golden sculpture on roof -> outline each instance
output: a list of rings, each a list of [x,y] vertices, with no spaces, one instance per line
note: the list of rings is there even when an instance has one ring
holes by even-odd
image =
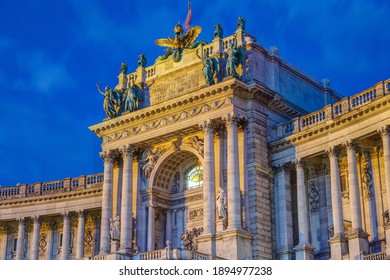
[[[180,61],[182,52],[185,49],[191,49],[195,48],[199,45],[208,44],[204,41],[196,41],[196,39],[203,29],[199,26],[195,26],[191,28],[183,35],[185,29],[178,23],[174,28],[175,37],[173,38],[169,36],[168,38],[157,39],[155,42],[156,45],[165,47],[169,48],[166,51],[166,55],[160,56],[157,60],[162,60],[168,58],[172,53],[173,57],[173,60],[176,62]]]

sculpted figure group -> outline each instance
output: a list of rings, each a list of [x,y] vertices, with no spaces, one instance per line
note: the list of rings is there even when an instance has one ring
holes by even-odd
[[[124,87],[121,89],[117,89],[112,90],[109,86],[106,86],[104,91],[101,90],[100,83],[97,83],[98,90],[104,97],[103,107],[107,117],[112,118],[119,116],[121,113],[132,112],[138,109],[143,99],[143,93],[139,86],[135,83],[136,78],[132,75],[127,74],[128,67],[126,63],[122,63],[120,70],[120,75],[124,76]],[[245,56],[244,46],[238,46],[237,37],[237,33],[234,33],[234,39],[230,40],[228,48],[222,53],[217,52],[212,57],[208,48],[201,56],[199,53],[199,48],[196,52],[196,56],[203,62],[203,75],[207,85],[214,85],[220,71],[220,66],[226,62],[225,67],[226,77],[240,78],[240,74],[237,71],[237,67],[244,64]],[[182,52],[187,49],[193,49],[208,43],[201,40],[196,40],[202,29],[198,26],[191,27],[184,35],[184,29],[179,23],[174,28],[175,38],[170,37],[156,40],[156,45],[167,47],[165,53],[157,58],[156,62],[172,57],[174,62],[179,62],[182,57]],[[223,35],[223,29],[221,25],[217,24],[214,31],[214,39],[222,39]],[[245,31],[246,19],[239,17],[237,25],[237,32]],[[138,67],[144,68],[147,62],[146,57],[141,54],[138,61]]]
[[[103,108],[108,118],[113,118],[118,116],[122,113],[128,112],[132,112],[138,109],[140,103],[143,99],[143,95],[141,90],[139,86],[135,83],[135,79],[134,75],[130,75],[125,78],[126,84],[127,85],[120,90],[116,89],[112,90],[108,85],[103,92],[100,87],[100,83],[96,84],[99,92],[104,96]],[[123,62],[119,72],[126,75],[127,71],[127,65]]]

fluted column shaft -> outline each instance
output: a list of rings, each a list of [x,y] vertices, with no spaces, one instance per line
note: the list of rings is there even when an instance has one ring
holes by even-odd
[[[309,245],[309,231],[308,214],[307,199],[305,183],[304,170],[303,162],[301,160],[297,160],[296,164],[297,182],[297,194],[298,216],[299,240],[299,245]]]
[[[103,158],[104,162],[104,180],[103,185],[102,206],[101,221],[100,244],[100,250],[99,254],[106,254],[110,252],[110,219],[112,216],[112,209],[113,203],[112,199],[113,185],[113,153],[110,151],[101,153],[101,157]]]
[[[61,256],[61,260],[68,260],[69,258],[69,253],[70,233],[70,217],[68,212],[65,212],[63,215],[63,228],[62,245]]]
[[[330,162],[331,189],[332,211],[333,222],[334,230],[334,237],[336,237],[344,235],[343,217],[342,202],[342,198],[340,182],[339,164],[338,163],[337,150],[333,147],[328,150],[328,154]]]
[[[155,210],[153,206],[149,205],[148,210],[148,230],[147,249],[149,251],[154,251],[155,247],[155,234],[154,230],[155,230],[154,226],[155,220]]]
[[[239,172],[238,149],[238,136],[237,117],[233,115],[229,115],[223,119],[226,123],[227,135],[227,169],[228,209],[228,229],[241,229],[242,225],[241,216],[241,200],[239,180]]]
[[[360,197],[359,193],[358,176],[356,158],[356,152],[354,143],[352,141],[348,141],[345,145],[347,150],[348,168],[348,178],[349,182],[350,202],[351,214],[352,226],[352,230],[356,230],[358,231],[362,229],[362,221],[360,209],[361,209]]]
[[[84,246],[85,226],[85,215],[84,211],[80,210],[77,214],[78,214],[78,221],[77,238],[76,255],[76,259],[79,259],[84,257]]]
[[[203,181],[203,204],[204,208],[203,222],[204,234],[211,234],[215,233],[215,168],[214,163],[215,159],[214,152],[214,124],[210,121],[205,121],[199,126],[203,129],[204,139],[204,155],[203,172],[204,176]]]
[[[387,209],[390,210],[390,129],[389,127],[385,127],[380,130],[381,137],[382,135],[383,147],[384,168],[385,184],[386,193],[387,201]]]
[[[132,204],[133,196],[132,198],[133,186],[132,180],[133,174],[132,166],[133,158],[133,154],[134,150],[132,146],[126,146],[121,149],[121,151],[123,158],[123,174],[122,189],[121,212],[120,245],[120,250],[131,250],[132,246]]]
[[[33,260],[37,260],[39,255],[39,245],[40,229],[41,225],[39,216],[34,216],[36,217],[33,217],[34,224],[33,225],[33,230],[32,243],[30,259]]]
[[[25,220],[22,216],[22,218],[17,219],[18,223],[18,237],[17,244],[16,257],[15,255],[16,260],[21,260],[23,259],[24,251],[24,244],[25,226]]]

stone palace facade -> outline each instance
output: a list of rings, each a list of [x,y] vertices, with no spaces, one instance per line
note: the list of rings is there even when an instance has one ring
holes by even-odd
[[[150,66],[146,66],[146,58],[141,55],[135,72],[127,74],[127,65],[123,63],[114,89],[99,90],[104,96],[104,108],[108,117],[89,129],[102,140],[102,157],[104,164],[104,173],[60,180],[0,188],[0,259],[218,259],[385,259],[390,257],[390,229],[389,214],[390,192],[390,80],[382,81],[355,95],[343,98],[331,89],[327,80],[319,82],[280,58],[276,48],[264,49],[245,29],[245,21],[240,17],[236,33],[224,38],[222,27],[217,25],[212,42],[195,41],[201,27],[190,29],[185,35],[180,24],[175,27],[175,38],[160,39],[155,42],[169,49]]]

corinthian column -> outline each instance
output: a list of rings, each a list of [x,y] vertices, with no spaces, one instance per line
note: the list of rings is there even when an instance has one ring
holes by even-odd
[[[350,259],[360,259],[361,252],[368,254],[369,249],[368,244],[368,234],[364,232],[362,228],[361,207],[358,180],[358,176],[356,158],[356,154],[355,143],[352,141],[347,141],[344,145],[347,151],[348,167],[348,176],[350,199],[350,203],[352,226],[352,232],[348,235],[349,249],[349,253]]]
[[[39,251],[39,245],[40,229],[41,225],[40,223],[41,221],[39,216],[36,216],[32,217],[34,223],[33,230],[32,244],[30,260],[36,260],[38,259]]]
[[[112,151],[106,151],[101,153],[101,156],[104,162],[104,179],[103,186],[102,205],[101,222],[100,245],[100,250],[99,254],[108,254],[110,251],[110,219],[112,216],[112,209],[113,201],[112,203],[113,173],[113,155]]]
[[[21,260],[23,259],[24,251],[24,244],[25,226],[25,218],[23,217],[17,219],[18,225],[18,236],[17,245],[16,256],[16,260]]]
[[[344,236],[343,215],[342,204],[342,198],[340,182],[340,177],[338,159],[338,150],[334,147],[330,147],[327,152],[329,157],[330,164],[331,186],[331,190],[332,212],[334,233],[333,237],[329,240],[331,249],[331,258],[335,260],[341,260],[343,255],[347,253],[347,245],[346,240]]]
[[[84,246],[85,226],[85,212],[82,210],[81,210],[77,212],[78,218],[77,240],[76,253],[76,259],[80,259],[84,257]]]
[[[204,234],[211,234],[215,233],[215,184],[214,143],[214,124],[209,120],[207,120],[202,123],[198,125],[203,129],[204,139],[204,155],[203,172],[204,176],[203,181],[203,199],[204,213],[203,220]]]
[[[132,248],[132,203],[133,181],[132,170],[133,154],[134,150],[132,146],[128,145],[123,147],[120,151],[122,155],[123,159],[123,173],[121,207],[121,216],[120,241],[120,246],[119,250],[125,253],[129,253]]]
[[[299,237],[299,243],[294,249],[296,252],[296,259],[300,260],[307,259],[314,259],[314,247],[312,247],[309,241],[309,222],[308,218],[307,197],[304,174],[304,165],[302,159],[296,160],[297,194],[298,221]]]
[[[238,149],[238,129],[237,125],[238,117],[233,112],[224,117],[223,119],[226,125],[227,133],[227,168],[228,210],[228,225],[227,229],[241,229],[242,225],[241,216],[241,200],[239,180],[239,172]]]

